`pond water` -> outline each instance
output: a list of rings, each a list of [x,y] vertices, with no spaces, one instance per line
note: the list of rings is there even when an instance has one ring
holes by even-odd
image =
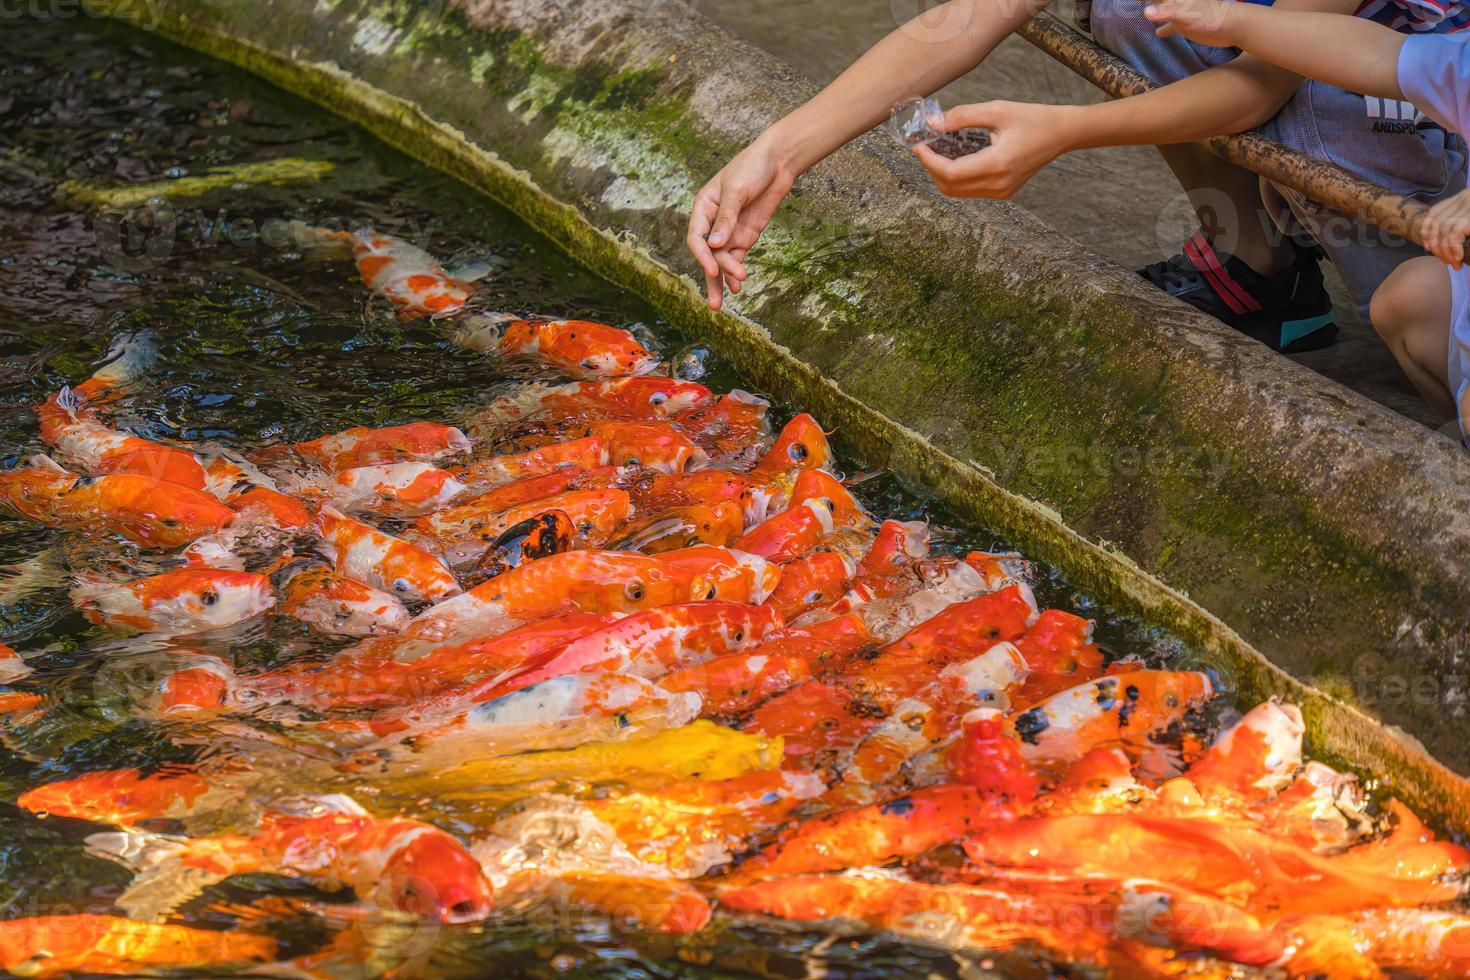
[[[447,261],[488,262],[492,271],[477,300],[490,307],[630,325],[667,356],[693,346],[639,300],[585,272],[506,211],[317,109],[227,67],[139,34],[96,22],[12,20],[0,34],[0,445],[13,457],[41,449],[34,407],[58,388],[86,377],[116,334],[147,329],[159,349],[157,366],[117,419],[148,438],[249,448],[346,429],[428,419],[454,422],[505,378],[493,360],[452,347],[429,321],[401,322],[383,302],[372,303],[347,267],[303,254],[283,231],[290,220],[372,227],[406,238]],[[137,702],[174,655],[226,657],[239,673],[336,648],[283,617],[251,630],[177,644],[127,642],[81,618],[61,584],[0,607],[0,639],[24,653],[37,672],[22,686],[46,693],[44,715],[4,726],[0,798],[9,801],[29,786],[92,770],[200,760],[237,738],[239,725],[271,732],[271,717],[227,718],[208,730],[139,709]],[[483,927],[449,927],[382,938],[370,964],[351,957],[318,966],[333,975],[534,976],[705,976],[1050,975],[1045,962],[935,953],[913,945],[724,922],[685,940],[629,934],[594,916],[508,916]],[[82,910],[106,914],[128,881],[123,868],[85,855],[82,841],[96,826],[25,813],[0,803],[0,919]],[[318,950],[336,930],[374,928],[351,916],[348,894],[324,895],[283,879],[248,875],[208,889],[177,920],[217,928],[255,926],[280,897],[341,904],[343,917],[285,914],[269,927],[287,959]],[[1100,607],[1054,569],[1036,568],[1038,601],[1098,619],[1098,639],[1109,655],[1138,654],[1155,666],[1198,665],[1198,657],[1167,635]],[[967,526],[881,476],[856,488],[873,513],[933,521],[941,552],[1004,548],[994,533]],[[37,555],[75,568],[99,559],[100,542],[0,518],[0,562],[32,563]],[[403,804],[468,839],[472,824],[428,798]],[[739,380],[709,354],[705,382],[718,389],[739,386]],[[270,756],[284,786],[293,781],[290,754]],[[259,182],[250,164],[267,164],[276,184]],[[848,457],[843,469],[862,472],[864,461]]]

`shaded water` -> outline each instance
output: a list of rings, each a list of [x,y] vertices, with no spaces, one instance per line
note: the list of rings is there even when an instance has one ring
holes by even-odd
[[[119,330],[146,328],[158,339],[160,364],[117,421],[144,436],[245,447],[310,437],[349,426],[453,419],[504,380],[491,360],[450,347],[427,321],[402,324],[383,303],[372,304],[345,266],[325,264],[293,248],[284,221],[365,225],[409,239],[447,260],[489,261],[495,272],[481,289],[484,306],[632,324],[668,355],[688,346],[650,307],[579,268],[507,212],[316,109],[225,67],[140,35],[91,21],[6,21],[0,42],[0,445],[12,455],[40,449],[33,406],[62,385],[85,377]],[[27,786],[90,770],[198,759],[208,749],[181,723],[151,719],[134,707],[168,659],[185,652],[223,655],[245,670],[332,649],[287,620],[178,647],[120,642],[74,613],[61,586],[0,610],[0,639],[27,654],[50,701],[43,720],[8,733],[0,767],[0,799],[9,800]],[[415,955],[410,972],[471,976],[657,976],[753,973],[772,976],[987,975],[1049,975],[1045,964],[934,953],[909,945],[726,924],[683,941],[630,936],[597,919],[566,915],[497,921],[485,928],[376,935],[385,948],[376,970]],[[38,819],[0,802],[0,919],[81,909],[106,913],[128,878],[120,867],[84,856],[81,838],[97,828],[61,819]],[[1104,648],[1174,667],[1196,664],[1195,655],[1167,636],[1100,607],[1053,570],[1037,569],[1038,600],[1096,618]],[[886,478],[859,487],[873,511],[888,517],[933,519],[945,550],[1005,545],[985,529],[963,526]],[[185,921],[234,926],[244,904],[268,892],[342,902],[275,878],[244,878],[216,887],[188,907]],[[22,562],[55,546],[62,562],[95,560],[90,542],[3,517],[0,521],[0,562]],[[216,168],[284,160],[330,164],[323,176],[273,185],[226,181],[217,189],[181,195]],[[320,918],[296,917],[274,928],[290,957],[318,948],[330,931]],[[174,184],[175,192],[125,207],[87,203],[87,193],[154,183]],[[740,383],[711,356],[706,384],[725,389]],[[344,976],[371,972],[347,962]],[[269,728],[268,717],[239,722]]]

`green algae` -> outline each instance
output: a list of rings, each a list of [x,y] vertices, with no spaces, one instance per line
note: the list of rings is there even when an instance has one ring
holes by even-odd
[[[58,187],[58,193],[69,203],[93,206],[124,208],[144,204],[157,198],[170,199],[198,197],[222,190],[261,185],[279,186],[322,179],[336,168],[330,161],[283,158],[270,161],[215,168],[199,174],[161,181],[114,185],[101,185],[79,181],[69,181]]]

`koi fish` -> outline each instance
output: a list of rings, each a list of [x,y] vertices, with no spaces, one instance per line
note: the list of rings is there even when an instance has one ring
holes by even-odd
[[[116,629],[168,634],[191,633],[231,626],[256,616],[276,604],[269,580],[265,575],[220,569],[179,569],[118,584],[98,575],[79,575],[72,591],[72,601],[90,622]]]
[[[859,617],[848,615],[808,627],[788,627],[769,634],[751,651],[717,657],[705,663],[670,673],[660,683],[672,691],[692,690],[702,694],[706,715],[736,715],[820,672],[839,668],[849,657],[871,644],[871,637]]]
[[[733,464],[757,448],[766,429],[766,415],[770,405],[766,400],[740,390],[733,390],[712,403],[688,406],[673,415],[672,421],[715,457]]]
[[[358,231],[331,231],[294,222],[299,235],[309,243],[338,242],[350,249],[364,285],[389,300],[398,311],[401,319],[409,320],[424,316],[435,318],[448,316],[460,310],[473,292],[472,282],[485,273],[460,272],[457,277],[445,271],[444,267],[426,251],[406,241],[366,229]]]
[[[736,543],[736,547],[782,564],[790,562],[812,550],[837,528],[861,528],[868,520],[862,508],[839,481],[822,471],[806,470],[797,477],[786,509],[751,529]]]
[[[279,592],[281,613],[306,624],[322,634],[346,636],[373,636],[399,632],[412,617],[396,596],[342,575],[326,565],[310,561],[292,561],[271,573],[271,580]]]
[[[428,539],[456,567],[477,561],[493,543],[510,528],[543,514],[554,511],[565,515],[576,537],[573,543],[585,547],[601,547],[632,515],[631,499],[625,491],[607,487],[588,490],[571,490],[516,506],[496,514],[468,517],[455,524],[442,520],[416,524],[414,529],[431,528],[438,532],[435,537]]]
[[[499,335],[495,345],[502,357],[536,360],[579,378],[603,378],[650,374],[659,364],[659,360],[627,331],[604,324],[579,320],[531,320],[503,318],[498,325]],[[486,339],[478,339],[464,329],[456,337],[456,343],[474,349],[485,349],[488,345]]]
[[[262,455],[271,459],[285,450],[332,473],[357,467],[411,461],[430,461],[470,449],[470,441],[458,428],[424,421],[380,428],[356,427],[315,439],[265,451]]]
[[[447,567],[435,556],[419,546],[387,534],[349,517],[332,507],[322,507],[318,520],[322,540],[319,547],[323,554],[335,563],[337,574],[411,600],[435,601],[461,593],[459,584]]]
[[[647,554],[658,554],[698,545],[729,546],[740,536],[744,526],[744,517],[741,509],[736,503],[721,501],[711,505],[692,505],[667,509],[642,520],[622,527],[612,547],[616,550],[638,551]]]
[[[1048,609],[1043,612],[1038,620],[1016,643],[1028,667],[1029,673],[1025,684],[1015,694],[1014,703],[1016,707],[1031,707],[1059,692],[1099,677],[1103,672],[1102,653],[1092,641],[1093,622],[1057,609]]]
[[[269,936],[238,932],[224,932],[167,924],[140,922],[113,916],[80,914],[21,918],[0,922],[0,966],[13,975],[40,979],[85,974],[137,974],[165,970],[204,969],[267,963],[276,955],[276,941]]]
[[[1039,795],[1040,784],[1036,773],[1024,756],[1015,738],[1005,727],[1001,712],[989,709],[981,709],[965,719],[960,737],[947,756],[948,772],[955,782],[973,786],[985,793],[1021,804],[1029,803]]]
[[[0,472],[0,500],[26,519],[51,527],[119,534],[146,548],[175,549],[207,534],[218,532],[234,519],[235,512],[202,491],[133,474],[113,474],[82,478],[63,469],[48,457],[38,454],[17,468]]]
[[[472,426],[478,434],[530,416],[555,419],[650,420],[677,420],[681,427],[688,429],[683,420],[713,399],[713,393],[704,385],[674,378],[644,375],[575,382],[557,386],[534,386],[501,398],[472,416]]]
[[[604,445],[603,465],[637,466],[667,473],[681,473],[687,470],[702,468],[709,463],[707,453],[668,422],[606,421],[593,424],[586,430],[589,437],[601,439]]]
[[[912,857],[937,846],[965,837],[986,827],[1003,826],[1014,818],[1013,809],[969,785],[943,785],[917,790],[909,795],[798,823],[790,835],[739,864],[736,873],[740,881],[882,865],[901,858]]]
[[[11,683],[23,679],[35,672],[16,651],[8,645],[0,642],[0,683]]]
[[[667,673],[753,647],[782,625],[777,612],[768,607],[718,601],[674,604],[630,615],[602,629],[578,638],[560,650],[500,679],[499,689],[507,693],[563,674],[608,671],[622,675],[655,679]]]
[[[432,825],[407,818],[375,819],[346,797],[319,797],[307,801],[304,815],[275,810],[263,814],[254,835],[189,838],[168,837],[135,830],[94,834],[86,839],[88,854],[117,861],[138,874],[115,903],[132,917],[150,921],[168,913],[209,885],[239,874],[270,873],[299,877],[328,887],[350,887],[361,899],[381,903],[396,911],[452,923],[481,921],[493,908],[492,889],[473,856],[456,838]]]
[[[615,929],[648,931],[671,935],[685,935],[700,931],[708,922],[712,913],[709,901],[691,886],[679,880],[604,874],[570,873],[549,878],[534,876],[526,883],[512,882],[507,896],[544,902],[550,900],[595,911],[609,917]]]
[[[193,768],[185,766],[166,766],[146,774],[135,768],[90,772],[74,778],[43,784],[25,792],[16,801],[17,806],[33,814],[77,819],[123,827],[137,826],[145,821],[182,818],[198,811],[206,798],[220,796],[214,784]],[[233,800],[234,794],[222,794]]]
[[[1302,739],[1305,733],[1305,725],[1298,707],[1274,701],[1265,702],[1244,715],[1241,720],[1221,734],[1203,756],[1189,765],[1186,775],[1195,788],[1203,793],[1226,792],[1250,799],[1278,793],[1289,785],[1302,766]]]
[[[779,586],[766,601],[779,610],[784,619],[793,620],[804,613],[835,601],[842,595],[854,571],[854,564],[849,558],[832,551],[818,551],[784,564]]]
[[[1148,747],[1152,738],[1215,694],[1210,677],[1204,673],[1136,670],[1092,680],[1064,691],[1013,718],[1011,726],[1021,741],[1023,754],[1034,763],[1043,766],[1071,763],[1096,746],[1114,744],[1141,749]]]
[[[466,491],[467,487],[448,472],[422,460],[355,467],[338,472],[332,478],[332,490],[337,503],[345,510],[363,510],[386,516],[399,517],[416,516],[438,510]]]
[[[1351,917],[1318,915],[1306,916],[1281,927],[1292,947],[1285,968],[1294,976],[1321,976],[1351,980],[1375,980],[1385,975],[1385,971],[1402,971],[1432,980],[1449,980],[1470,975],[1470,919],[1456,912],[1414,909],[1377,909],[1360,912]]]
[[[598,781],[662,785],[671,781],[693,779],[728,780],[753,772],[776,769],[781,757],[781,742],[739,732],[700,719],[680,727],[662,730],[652,736],[488,758],[475,758],[456,769],[427,773],[417,778],[400,780],[394,784],[407,791],[422,789],[442,799],[474,798],[485,793],[486,787],[509,786],[549,779]]]
[[[484,525],[504,522],[498,519],[514,510],[522,514],[534,513],[524,506],[553,498],[565,493],[603,489],[611,486],[618,475],[616,467],[599,467],[584,471],[568,467],[547,474],[529,477],[504,484],[456,505],[445,508],[419,518],[413,525],[414,535],[430,540],[445,541],[485,535],[476,531]]]
[[[534,477],[547,476],[561,471],[571,475],[586,471],[600,469],[607,465],[607,446],[600,437],[590,436],[539,447],[520,453],[472,460],[462,469],[455,471],[455,476],[473,490],[482,491]]]
[[[204,466],[193,453],[113,429],[98,421],[96,412],[74,388],[64,388],[48,398],[37,410],[40,421],[40,435],[62,458],[88,474],[131,473],[202,490],[205,484]]]
[[[778,481],[796,471],[825,469],[833,459],[827,435],[813,417],[806,413],[798,413],[781,429],[769,450],[765,453],[748,474],[755,481],[764,483]]]

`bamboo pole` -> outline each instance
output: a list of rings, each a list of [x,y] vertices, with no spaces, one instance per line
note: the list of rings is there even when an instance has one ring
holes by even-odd
[[[1200,143],[1210,153],[1347,214],[1356,215],[1392,233],[1422,245],[1420,227],[1428,207],[1364,179],[1355,176],[1330,163],[1313,158],[1253,133],[1213,137]],[[1018,33],[1028,41],[1116,99],[1141,94],[1157,87],[1152,81],[1049,12],[1041,12],[1019,28]]]

